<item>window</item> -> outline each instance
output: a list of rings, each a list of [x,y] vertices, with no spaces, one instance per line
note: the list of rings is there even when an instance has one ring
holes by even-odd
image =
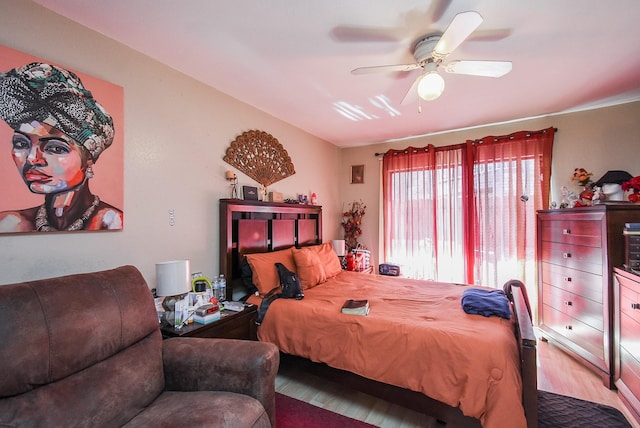
[[[490,137],[453,146],[414,148],[387,152],[383,159],[384,239],[384,256],[386,261],[399,264],[404,275],[415,278],[493,286],[501,286],[506,281],[513,278],[531,283],[535,281],[535,212],[548,201],[551,157],[554,129],[532,132],[522,132],[502,137]]]

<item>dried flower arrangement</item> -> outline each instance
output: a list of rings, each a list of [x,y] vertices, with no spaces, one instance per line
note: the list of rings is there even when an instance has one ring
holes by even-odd
[[[343,212],[342,225],[344,229],[344,236],[348,251],[350,251],[358,247],[358,237],[362,234],[361,225],[362,218],[365,214],[366,210],[366,205],[361,201],[355,201],[350,204],[350,208]]]

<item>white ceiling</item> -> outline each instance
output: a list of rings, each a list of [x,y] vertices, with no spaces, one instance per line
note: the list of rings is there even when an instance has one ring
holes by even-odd
[[[34,0],[41,5],[97,31],[244,102],[338,146],[347,147],[519,119],[640,99],[640,0],[508,0],[108,0]],[[412,50],[415,39],[423,35],[444,30],[457,13],[473,9],[485,17],[481,26],[446,59],[512,60],[514,69],[501,79],[442,73],[446,83],[444,94],[435,101],[421,103],[422,112],[418,113],[418,103],[400,106],[401,101],[419,72],[353,75],[349,71],[359,67],[413,62]]]

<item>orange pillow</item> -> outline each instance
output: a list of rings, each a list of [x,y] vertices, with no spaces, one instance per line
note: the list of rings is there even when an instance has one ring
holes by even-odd
[[[266,253],[260,253],[248,254],[245,256],[252,271],[252,281],[261,295],[265,295],[274,288],[280,286],[280,279],[274,263],[280,262],[289,270],[296,272],[296,265],[294,261],[291,247],[289,249]]]
[[[293,255],[299,280],[303,289],[311,288],[321,283],[326,281],[327,278],[324,269],[317,252],[308,248],[297,249],[293,248]]]
[[[330,242],[327,242],[320,245],[312,247],[307,247],[316,251],[321,263],[324,269],[327,279],[334,277],[342,271],[342,269],[340,261]]]

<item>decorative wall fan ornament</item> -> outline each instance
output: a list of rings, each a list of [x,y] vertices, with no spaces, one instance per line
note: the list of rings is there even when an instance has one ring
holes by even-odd
[[[234,140],[227,149],[223,160],[241,171],[259,183],[265,188],[274,183],[295,174],[294,166],[287,152],[275,137],[263,131],[251,130],[243,133]]]

